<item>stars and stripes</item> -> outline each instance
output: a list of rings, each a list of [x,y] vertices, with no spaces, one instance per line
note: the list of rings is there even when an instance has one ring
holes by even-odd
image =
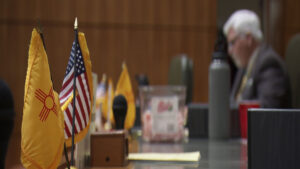
[[[72,48],[67,68],[64,80],[63,81],[62,89],[59,96],[61,105],[69,104],[67,108],[65,109],[64,113],[65,135],[65,139],[71,138],[72,134],[72,128],[73,106],[73,102],[67,102],[73,95],[74,70],[75,58],[75,54],[77,59],[76,62],[76,89],[75,118],[76,116],[75,123],[75,134],[77,134],[87,127],[90,119],[91,105],[90,89],[89,88],[86,69],[79,43],[73,42]]]

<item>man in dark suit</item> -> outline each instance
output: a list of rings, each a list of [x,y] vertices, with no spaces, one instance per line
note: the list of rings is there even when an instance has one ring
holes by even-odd
[[[12,94],[8,86],[4,81],[0,79],[0,130],[0,168],[4,168],[5,166],[5,158],[7,150],[9,140],[11,133],[13,129],[14,115],[14,107]]]
[[[289,78],[282,59],[271,47],[263,43],[262,44],[263,36],[260,26],[260,21],[257,15],[253,11],[247,10],[238,10],[232,14],[225,24],[223,30],[227,38],[228,44],[228,51],[230,55],[239,69],[235,79],[230,98],[232,106],[237,106],[241,100],[254,100],[259,102],[261,107],[276,108],[286,108],[291,106],[291,96]]]

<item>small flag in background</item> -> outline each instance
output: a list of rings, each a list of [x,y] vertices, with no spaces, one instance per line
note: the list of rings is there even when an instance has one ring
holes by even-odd
[[[130,77],[128,72],[127,67],[125,63],[123,63],[122,68],[123,69],[118,82],[117,85],[115,95],[119,95],[120,94],[124,95],[127,101],[128,106],[127,113],[125,121],[125,125],[124,127],[125,129],[129,129],[133,127],[135,120],[136,112],[135,101],[133,92],[130,80]]]
[[[100,83],[97,88],[96,95],[96,106],[97,108],[100,107],[101,103],[102,105],[105,99],[106,93],[106,76],[107,75],[103,74],[102,79]]]
[[[73,99],[74,65],[74,59],[76,54],[77,62],[76,60],[77,65],[76,79],[76,105],[75,110],[76,114],[75,128],[75,137],[74,141],[75,143],[81,140],[86,134],[89,128],[91,116],[93,97],[92,98],[93,89],[91,65],[90,57],[85,37],[83,33],[78,33],[78,43],[73,42],[72,48],[66,72],[65,77],[63,81],[62,89],[59,96],[60,98],[60,103],[62,106],[62,111],[64,111],[65,137],[67,146],[71,146],[72,138],[72,129],[73,107]]]
[[[43,44],[40,34],[34,28],[32,35],[29,50],[28,65],[25,85],[25,89],[23,113],[21,133],[22,136],[21,141],[21,160],[24,167],[28,169],[38,168],[43,169],[52,169],[57,168],[61,160],[64,141],[63,124],[63,117],[60,106],[57,93],[53,89],[47,55],[45,50]]]
[[[102,123],[101,118],[103,111],[103,103],[105,99],[106,95],[106,76],[107,75],[103,74],[102,79],[100,83],[97,88],[96,95],[96,104],[95,121],[95,126],[98,131],[100,131],[102,127]]]
[[[112,128],[112,124],[115,124],[112,108],[112,106],[114,95],[114,91],[113,82],[111,78],[109,78],[108,83],[108,87],[106,96],[105,100],[103,104],[103,116],[106,120],[104,127],[106,130],[110,130]]]

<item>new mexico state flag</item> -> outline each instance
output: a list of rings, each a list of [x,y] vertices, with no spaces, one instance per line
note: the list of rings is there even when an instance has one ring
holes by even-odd
[[[125,121],[125,129],[129,129],[133,127],[135,121],[136,111],[134,95],[133,93],[129,75],[126,64],[124,62],[122,66],[123,69],[118,82],[117,85],[115,95],[116,96],[120,94],[124,95],[126,99],[128,106],[127,113]]]
[[[30,169],[36,168],[43,169],[53,169],[57,167],[61,159],[64,141],[64,136],[63,115],[61,111],[57,93],[53,89],[47,56],[43,44],[40,34],[34,29],[32,35],[29,49],[28,66],[25,87],[23,114],[21,134],[21,160],[25,168]]]

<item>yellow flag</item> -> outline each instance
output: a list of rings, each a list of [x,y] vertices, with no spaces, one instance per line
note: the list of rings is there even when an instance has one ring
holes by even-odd
[[[134,95],[132,90],[131,81],[130,83],[130,78],[125,62],[123,65],[123,70],[118,81],[115,94],[116,96],[120,94],[124,95],[127,101],[128,107],[127,113],[125,121],[125,129],[129,129],[133,127],[135,121],[136,111]]]
[[[114,95],[114,91],[113,82],[111,78],[109,78],[108,83],[108,88],[107,90],[105,99],[103,103],[103,116],[109,123],[114,124],[115,124],[112,108],[113,101]],[[107,120],[110,119],[109,121]]]
[[[32,34],[29,51],[27,75],[26,77],[25,88],[24,102],[21,135],[22,135],[21,142],[21,160],[25,168],[30,169],[36,168],[43,169],[53,169],[57,167],[61,160],[64,141],[64,132],[63,117],[60,106],[57,93],[53,89],[53,85],[51,79],[47,55],[44,48],[40,34],[34,29]]]
[[[96,94],[96,106],[97,110],[99,108],[103,109],[100,106],[102,105],[105,99],[106,93],[106,74],[103,74],[102,79],[100,83],[97,87]]]
[[[102,79],[98,86],[97,87],[96,91],[95,106],[95,126],[97,131],[103,130],[102,129],[102,120],[103,108],[103,104],[105,100],[106,94],[106,74],[103,74]]]

